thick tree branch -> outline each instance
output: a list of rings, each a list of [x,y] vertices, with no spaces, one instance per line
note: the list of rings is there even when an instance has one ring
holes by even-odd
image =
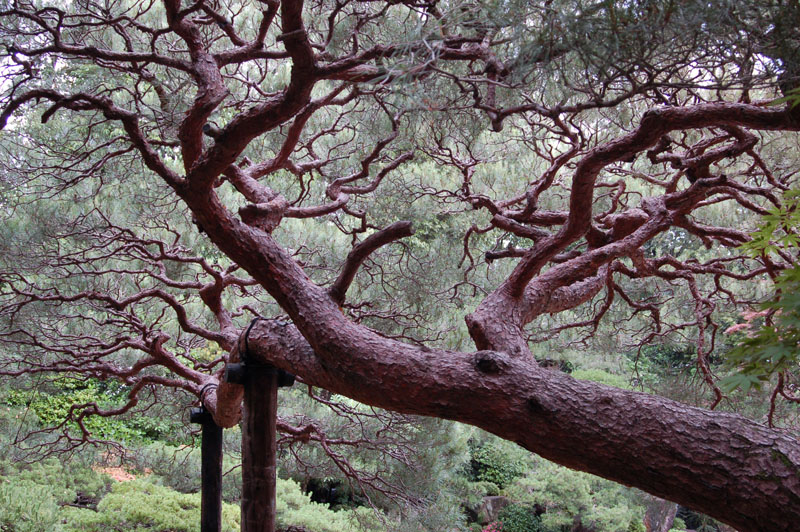
[[[741,530],[780,532],[793,530],[786,523],[800,517],[800,449],[793,437],[734,415],[695,408],[663,398],[573,379],[562,373],[539,369],[532,360],[492,351],[461,353],[416,348],[371,335],[368,351],[362,350],[345,364],[330,364],[328,355],[315,352],[295,328],[272,321],[260,321],[251,332],[249,343],[253,356],[303,376],[305,382],[393,411],[448,418],[476,425],[558,463],[633,486],[709,514]],[[772,495],[757,504],[744,484]],[[354,331],[349,327],[338,335],[342,341]],[[364,384],[381,381],[381,388]],[[217,415],[218,423],[231,423]]]

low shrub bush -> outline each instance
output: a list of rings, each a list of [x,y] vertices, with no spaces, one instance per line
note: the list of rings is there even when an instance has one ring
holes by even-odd
[[[502,523],[502,532],[544,532],[540,518],[535,513],[533,508],[528,506],[516,504],[512,504],[501,510],[498,516],[498,520]]]

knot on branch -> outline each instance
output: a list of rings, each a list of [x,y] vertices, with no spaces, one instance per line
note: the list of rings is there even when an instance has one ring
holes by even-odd
[[[508,366],[508,362],[505,354],[497,351],[492,351],[485,350],[475,352],[474,357],[474,365],[477,370],[483,373],[492,375],[502,373]]]
[[[607,215],[602,220],[602,224],[607,228],[611,229],[610,240],[615,241],[619,240],[631,234],[649,220],[648,214],[644,211],[640,209],[630,209],[621,213]]]
[[[532,414],[536,416],[540,416],[545,414],[549,411],[542,403],[539,398],[535,397],[531,397],[526,400],[526,404],[528,409]]]
[[[288,206],[287,200],[279,195],[270,201],[265,203],[249,204],[239,209],[239,215],[243,222],[248,225],[269,233],[277,227],[282,219]]]

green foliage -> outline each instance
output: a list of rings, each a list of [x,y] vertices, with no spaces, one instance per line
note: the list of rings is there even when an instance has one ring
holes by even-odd
[[[758,229],[751,234],[751,240],[740,247],[751,256],[756,257],[773,253],[783,248],[790,248],[797,247],[800,239],[796,231],[800,224],[800,190],[790,190],[784,193],[782,206],[769,209],[768,213],[762,217],[762,222]]]
[[[146,480],[137,480],[115,484],[112,492],[99,503],[97,512],[84,509],[65,507],[61,513],[65,523],[65,532],[123,532],[134,531],[171,532],[200,532],[200,494],[182,494],[168,488],[156,485]],[[223,504],[223,519],[222,531],[227,532],[239,531],[239,508],[233,505]]]
[[[29,480],[15,479],[3,479],[0,483],[0,529],[4,532],[39,532],[46,531],[61,532],[63,529],[59,523],[58,505],[52,489]]]
[[[14,463],[6,461],[0,462],[0,531],[21,532],[62,531],[59,506],[75,501],[79,495],[85,499],[97,499],[109,491],[110,479],[98,473],[86,464],[76,460],[64,462],[55,458],[51,458],[34,464]]]
[[[628,526],[627,532],[646,532],[646,528],[643,523],[641,519],[632,519]]]
[[[696,355],[696,347],[691,345],[666,343],[664,344],[652,344],[641,347],[641,355],[648,363],[663,370],[684,370],[688,368],[693,368]]]
[[[741,343],[727,353],[727,362],[738,370],[737,374],[729,376],[721,382],[722,389],[729,392],[737,388],[747,391],[752,387],[759,388],[763,382],[768,381],[772,375],[797,366],[799,356],[798,347],[800,343],[800,268],[796,267],[783,273],[777,281],[778,297],[774,300],[762,304],[762,310],[774,311],[772,323],[764,325],[754,333],[742,339]]]
[[[524,464],[519,460],[509,456],[497,443],[488,442],[478,445],[472,445],[470,450],[471,462],[470,461],[472,479],[481,482],[491,482],[501,489],[507,485],[516,478],[524,473]]]
[[[484,496],[496,496],[500,494],[500,489],[498,485],[493,482],[487,481],[482,481],[473,483],[476,489],[480,491]]]
[[[746,392],[752,388],[758,388],[774,374],[797,367],[800,355],[798,348],[800,344],[800,263],[782,272],[775,281],[776,297],[762,304],[761,309],[764,314],[771,315],[771,320],[742,338],[741,342],[727,353],[727,363],[738,372],[722,380],[721,387],[726,393],[738,388]],[[767,255],[783,247],[800,248],[797,231],[800,226],[800,191],[793,190],[785,193],[783,207],[773,209],[764,217],[761,227],[751,235],[753,239],[742,246],[751,256]],[[746,324],[748,329],[752,324]]]
[[[771,102],[770,101],[770,105],[780,105],[786,103],[793,109],[799,105],[800,105],[800,87],[797,87],[787,92],[785,96],[777,99]]]
[[[351,511],[334,512],[324,505],[312,502],[307,494],[303,493],[299,484],[291,480],[278,479],[276,489],[276,518],[278,526],[285,526],[292,525],[305,527],[311,532],[347,532],[361,530],[358,523],[381,530],[371,509],[361,508]]]
[[[505,490],[506,495],[521,504],[530,506],[536,505],[545,509],[545,513],[541,515],[542,531],[555,531],[570,527],[578,517],[585,527],[605,532],[626,532],[632,520],[642,520],[645,509],[636,492],[625,487],[597,477],[558,466],[543,459],[538,459],[534,467]]]
[[[592,381],[619,388],[627,389],[630,388],[628,380],[624,377],[610,373],[600,369],[579,369],[572,372],[572,376],[577,379]]]
[[[682,518],[676,517],[673,521],[673,523],[670,532],[681,532],[685,531],[687,527],[686,524]]]
[[[502,532],[546,532],[542,527],[541,519],[535,513],[532,507],[517,504],[513,504],[504,508],[498,515],[498,520],[503,523]]]
[[[17,482],[28,482],[47,487],[53,497],[58,504],[72,503],[79,495],[85,498],[99,499],[110,490],[111,480],[108,476],[97,472],[90,465],[76,458],[68,461],[62,461],[55,458],[50,458],[32,464],[20,463],[0,462],[0,473],[10,481]]]
[[[44,392],[32,392],[28,390],[7,390],[4,401],[9,406],[25,406],[35,413],[41,424],[47,427],[54,427],[71,418],[73,419],[81,412],[81,408],[73,409],[73,405],[83,405],[96,404],[102,407],[115,407],[115,403],[109,401],[108,396],[119,395],[119,390],[111,394],[105,384],[94,380],[76,382],[75,378],[59,381],[57,388],[50,393]],[[163,418],[151,416],[136,416],[127,418],[92,416],[83,418],[83,424],[94,437],[118,441],[150,441],[158,438],[174,429],[175,423]],[[77,431],[77,425],[74,421],[69,421],[69,427]]]

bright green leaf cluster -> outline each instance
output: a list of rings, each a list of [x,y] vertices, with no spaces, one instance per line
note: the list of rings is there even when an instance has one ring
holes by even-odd
[[[746,392],[752,388],[758,388],[775,374],[796,367],[800,356],[800,263],[782,272],[776,280],[776,297],[762,304],[760,309],[771,316],[771,320],[742,339],[740,343],[726,355],[729,366],[737,368],[738,372],[721,380],[721,389],[727,393],[739,388]],[[796,252],[800,247],[798,232],[800,228],[800,189],[786,192],[784,206],[771,210],[758,230],[752,234],[752,240],[742,246],[752,257],[767,255],[780,249]]]

